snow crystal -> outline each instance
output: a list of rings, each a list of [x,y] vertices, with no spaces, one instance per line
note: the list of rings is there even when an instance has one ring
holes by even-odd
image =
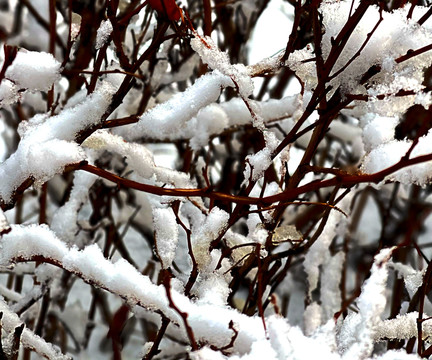
[[[166,269],[171,266],[174,259],[177,246],[179,233],[175,215],[172,208],[153,208],[153,221],[155,229],[156,248],[162,264],[162,267]]]
[[[54,82],[60,79],[60,75],[59,73],[61,64],[50,54],[44,52],[26,51],[22,48],[17,54],[12,64],[8,68],[5,74],[6,78],[14,82],[17,87],[24,89],[28,89],[32,91],[46,91],[50,90]]]
[[[418,316],[418,312],[413,312],[403,315],[398,315],[393,319],[385,320],[376,327],[374,333],[375,338],[378,342],[381,339],[407,339],[418,336],[417,322]],[[425,328],[424,324],[428,324],[423,322],[423,328]]]
[[[95,48],[98,50],[103,47],[108,40],[113,30],[113,28],[112,24],[110,20],[103,20],[100,25],[100,26],[97,31],[96,41]]]
[[[198,299],[197,303],[202,304],[211,304],[221,306],[221,307],[226,305],[228,296],[230,292],[229,284],[223,275],[216,273],[211,273],[207,275],[196,284],[194,288],[194,294],[197,295]]]

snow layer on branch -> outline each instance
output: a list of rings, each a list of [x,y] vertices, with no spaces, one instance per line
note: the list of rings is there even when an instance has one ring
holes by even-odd
[[[423,71],[432,64],[432,58],[429,51],[397,64],[396,60],[411,50],[419,49],[432,43],[432,28],[424,25],[420,27],[417,22],[418,17],[427,11],[426,7],[416,6],[416,16],[408,20],[409,5],[391,12],[382,11],[383,20],[362,50],[359,56],[355,56],[365,42],[368,35],[379,21],[380,11],[378,6],[373,5],[368,7],[366,12],[357,25],[346,44],[339,54],[330,76],[340,70],[345,69],[328,83],[334,89],[341,88],[342,92],[354,94],[359,93],[375,97],[379,95],[387,95],[387,99],[381,100],[374,99],[366,105],[356,109],[355,112],[376,112],[384,116],[394,116],[402,113],[416,102],[418,95],[394,97],[400,90],[411,90],[422,95],[423,85]],[[323,16],[323,24],[326,29],[321,42],[324,60],[327,60],[333,46],[332,39],[336,39],[342,28],[346,25],[351,9],[352,1],[324,1],[319,9]],[[312,47],[308,46],[291,54],[286,64],[305,82],[308,90],[316,87],[317,81],[315,62],[311,61],[302,63],[303,60],[313,59],[314,55]],[[371,79],[367,91],[365,86],[360,84],[361,77],[374,65],[380,66],[381,71]],[[431,103],[430,97],[421,103],[426,107]],[[360,2],[356,1],[353,12]],[[344,68],[352,58],[351,64]]]
[[[192,187],[192,183],[188,175],[184,173],[156,165],[151,151],[141,144],[131,143],[125,142],[123,138],[117,135],[112,134],[105,130],[98,130],[91,135],[82,145],[95,150],[106,150],[111,151],[126,157],[127,162],[132,169],[141,177],[145,179],[152,179],[154,175],[156,181],[173,185],[180,188],[188,188]]]
[[[403,141],[397,140],[393,140],[379,146],[366,155],[363,162],[362,170],[367,173],[375,173],[398,163],[411,147],[412,142],[407,140]],[[410,184],[414,183],[423,186],[429,182],[432,176],[432,161],[428,161],[401,169],[387,177],[390,180],[400,181],[403,184]],[[411,159],[422,155],[426,155],[432,153],[432,131],[429,131],[426,135],[420,138],[418,143],[414,148],[410,156]]]
[[[372,358],[375,360],[417,360],[421,359],[416,355],[418,354],[408,354],[403,350],[390,350],[380,356]]]
[[[381,65],[382,71],[375,80],[376,86],[372,86],[368,93],[372,94],[395,93],[402,89],[420,91],[423,78],[422,70],[431,64],[432,60],[429,52],[397,65],[394,60],[399,57],[406,54],[409,50],[418,49],[432,43],[432,30],[419,26],[415,19],[408,19],[409,6],[390,12],[382,11],[383,20],[366,45],[359,56],[336,78],[332,85],[337,86],[342,85],[348,93],[357,89],[358,80],[373,65]],[[326,30],[322,40],[322,44],[324,59],[328,56],[332,47],[331,37],[335,39],[345,24],[352,5],[352,1],[343,1],[337,2],[329,1],[323,3],[320,9],[323,15],[323,22]],[[374,5],[369,7],[352,34],[334,66],[333,72],[339,71],[357,52],[379,20],[380,14],[379,7]],[[424,7],[419,7],[417,11],[428,10]]]
[[[249,155],[246,157],[246,161],[250,165],[245,167],[244,174],[244,180],[243,185],[251,179],[255,181],[262,177],[266,171],[272,163],[272,155],[278,146],[279,142],[274,133],[263,128],[263,135],[265,142],[266,146],[255,154]]]
[[[75,247],[68,249],[47,226],[26,226],[14,225],[11,232],[3,236],[0,242],[0,264],[7,265],[19,258],[20,261],[29,260],[37,256],[41,256],[59,264],[66,270],[77,275],[87,282],[101,287],[125,299],[131,305],[137,305],[148,309],[162,312],[174,322],[182,326],[183,322],[177,313],[170,308],[164,287],[153,284],[149,278],[143,275],[131,265],[122,259],[114,263],[105,259],[100,248],[95,244],[87,247],[81,251]],[[265,340],[265,334],[260,317],[250,317],[230,308],[206,304],[197,304],[175,290],[171,289],[172,298],[177,307],[188,313],[188,322],[194,331],[198,341],[204,341],[219,347],[223,347],[230,342],[233,333],[228,326],[231,320],[239,331],[237,339],[234,344],[234,352],[242,354],[249,352],[255,342]]]
[[[225,271],[229,270],[230,266],[223,266],[223,269],[220,269],[216,272],[206,274],[203,276],[199,276],[199,278],[193,289],[193,294],[197,296],[198,299],[197,304],[209,304],[222,307],[227,305],[227,300],[231,290],[229,286],[232,278],[229,274],[223,275]],[[208,268],[215,268],[217,263],[220,258],[221,254],[220,250],[215,250],[211,253],[212,257],[212,265]],[[230,263],[225,261],[223,265],[229,264]]]
[[[208,65],[211,69],[216,70],[232,79],[240,94],[244,98],[248,98],[253,93],[254,87],[253,82],[249,74],[246,66],[242,64],[231,65],[228,54],[219,49],[211,38],[207,36],[203,37],[196,35],[191,41],[191,46],[200,56],[203,62]]]
[[[24,328],[24,329],[21,335],[21,342],[24,347],[28,349],[34,350],[37,354],[48,359],[55,360],[67,360],[71,358],[62,354],[50,344],[48,343],[42,338],[35,334],[29,328]],[[21,326],[23,323],[18,316],[13,312],[10,309],[3,299],[0,299],[0,311],[3,315],[1,319],[1,323],[2,327],[5,331],[9,333],[13,333],[17,327]]]
[[[322,323],[322,309],[320,305],[316,302],[312,302],[312,303],[308,305],[305,309],[303,314],[304,324],[304,331],[306,335],[310,335],[314,333],[319,327]]]
[[[319,237],[310,248],[305,257],[304,266],[306,274],[307,273],[309,285],[309,296],[317,288],[319,277],[321,272],[319,267],[324,264],[329,265],[329,262],[333,262],[333,267],[339,266],[338,263],[342,259],[331,259],[329,248],[335,236],[339,234],[342,230],[347,221],[346,217],[340,212],[335,210],[331,210],[327,221],[323,231]],[[342,211],[347,212],[355,192],[351,191],[341,202],[338,206]]]
[[[271,156],[279,143],[275,135],[271,132],[267,132],[265,127],[261,109],[258,103],[248,98],[252,94],[254,89],[253,82],[250,75],[254,68],[252,67],[248,68],[242,64],[231,65],[228,54],[221,51],[209,36],[202,37],[195,33],[195,37],[191,41],[191,46],[200,56],[203,62],[209,65],[210,68],[217,70],[231,79],[234,83],[251,116],[253,126],[262,132],[264,136],[265,147],[256,154],[247,156],[247,160],[250,166],[246,168],[244,175],[246,183],[249,179],[256,180],[260,178],[271,164],[272,160]],[[276,66],[273,61],[269,67]]]
[[[21,122],[18,129],[21,140],[15,153],[10,156],[7,160],[0,164],[0,176],[3,180],[0,184],[0,196],[5,202],[9,201],[13,191],[24,181],[30,177],[34,178],[36,185],[44,183],[57,173],[61,173],[66,165],[78,162],[86,158],[84,151],[73,141],[78,132],[100,122],[101,118],[110,104],[111,97],[116,88],[110,83],[106,82],[100,85],[95,92],[74,107],[65,109],[57,115],[50,117],[46,114],[39,114],[27,121]]]
[[[426,268],[421,271],[417,271],[410,266],[402,263],[396,262],[390,262],[389,264],[397,273],[399,278],[402,277],[404,281],[405,286],[411,298],[413,297],[415,293],[422,284],[424,275],[426,271]]]
[[[183,118],[180,113],[173,121],[179,120],[184,121],[183,126],[175,126],[177,131],[173,131],[166,135],[166,132],[158,134],[153,129],[151,133],[141,134],[146,137],[154,137],[161,140],[165,139],[169,136],[171,140],[190,139],[190,145],[193,150],[198,150],[207,145],[211,136],[217,135],[221,134],[224,130],[230,127],[247,125],[252,123],[252,117],[243,100],[238,98],[234,98],[224,103],[212,103],[199,110],[196,115],[190,118]],[[283,124],[285,131],[289,131],[294,124],[293,119],[297,119],[301,111],[302,99],[302,95],[296,95],[287,97],[280,99],[271,99],[267,101],[258,102],[262,115],[264,124],[279,119],[284,120]]]
[[[249,96],[253,94],[254,86],[248,68],[242,64],[231,64],[227,53],[222,52],[216,45],[210,37],[202,37],[197,34],[191,41],[191,46],[200,56],[203,62],[209,65],[210,68],[216,69],[231,79],[234,83],[251,116],[253,126],[264,133],[265,147],[256,154],[248,156],[248,163],[254,169],[248,168],[245,171],[245,181],[248,181],[251,176],[253,181],[259,179],[267,168],[271,165],[271,155],[278,145],[278,141],[273,133],[265,131],[264,119],[262,115],[262,111],[257,102],[249,99]]]
[[[161,260],[162,266],[165,270],[171,266],[175,256],[175,252],[177,247],[179,234],[178,227],[175,216],[172,208],[153,208],[153,222],[155,230],[156,248],[159,256]]]
[[[319,329],[310,337],[305,336],[299,328],[290,326],[286,319],[278,316],[271,316],[265,320],[268,328],[269,341],[271,348],[267,347],[268,356],[264,353],[266,348],[262,342],[256,346],[256,353],[252,350],[251,354],[241,357],[234,356],[229,359],[260,359],[297,360],[306,360],[319,358],[323,359],[336,360],[341,358],[337,351],[335,336],[335,326],[333,321],[329,322],[324,326]],[[259,352],[259,346],[263,347]]]
[[[17,54],[12,64],[8,68],[5,75],[7,79],[11,80],[19,89],[28,89],[32,91],[46,91],[50,90],[54,82],[60,79],[60,75],[59,73],[61,64],[50,54],[43,52],[27,51],[22,48]]]
[[[329,320],[333,319],[335,313],[341,309],[342,302],[341,301],[342,297],[340,287],[343,270],[343,266],[345,259],[345,253],[341,251],[328,259],[324,265],[322,271],[320,293],[322,311],[323,323],[327,322]]]
[[[0,244],[1,252],[0,260],[1,264],[5,265],[14,258],[30,259],[33,255],[40,254],[42,249],[44,257],[55,259],[61,259],[67,252],[67,248],[65,244],[59,241],[53,232],[49,228],[47,225],[33,225],[27,226],[13,225],[12,227],[13,233],[13,237],[11,232],[3,237],[6,239],[10,239],[12,235],[14,244],[5,243],[1,242]]]
[[[419,337],[418,336],[417,320],[419,319],[419,312],[413,312],[403,315],[399,315],[393,319],[385,320],[378,325],[374,330],[374,335],[375,341],[378,341],[386,339],[397,339],[401,340],[413,338]],[[429,320],[422,322],[422,334],[424,339],[432,335],[432,325]]]
[[[131,127],[127,137],[131,139],[136,139],[140,137],[149,137],[159,139],[166,139],[173,140],[177,138],[177,133],[182,131],[185,126],[186,122],[196,115],[200,109],[215,102],[219,97],[222,88],[233,85],[231,80],[219,72],[215,71],[199,78],[195,83],[182,93],[178,93],[164,103],[158,105],[143,114],[138,123]]]
[[[188,314],[188,322],[193,330],[197,340],[218,347],[223,347],[231,341],[234,332],[228,327],[232,320],[238,333],[233,349],[233,355],[225,357],[229,359],[250,359],[307,360],[315,358],[336,359],[366,359],[370,356],[373,343],[383,337],[398,336],[398,328],[403,336],[411,337],[415,330],[416,313],[383,322],[379,319],[386,303],[384,293],[388,273],[387,262],[391,253],[391,249],[382,250],[375,260],[370,277],[366,282],[358,301],[359,313],[347,318],[336,342],[336,327],[333,319],[318,328],[309,336],[305,336],[300,328],[291,326],[286,319],[279,316],[266,317],[267,334],[264,330],[261,318],[257,316],[247,316],[228,307],[192,300],[171,288],[172,300],[180,310]],[[95,243],[80,251],[76,247],[68,248],[46,225],[32,226],[12,225],[12,231],[0,238],[0,265],[8,265],[12,262],[29,260],[39,256],[59,265],[66,270],[75,274],[85,281],[118,295],[132,305],[162,313],[183,329],[183,322],[177,313],[171,309],[167,300],[165,288],[152,283],[148,276],[143,275],[123,259],[113,263],[104,257],[100,248]],[[415,359],[415,355],[407,356],[398,353],[392,353],[396,359]],[[215,352],[206,351],[200,354],[218,358]],[[429,327],[424,325],[425,335],[430,333]],[[32,335],[28,343],[34,344],[36,340]],[[198,351],[195,356],[200,359]],[[382,359],[388,359],[387,354]],[[345,350],[344,355],[339,353]],[[399,328],[405,325],[405,329]]]
[[[203,221],[194,225],[191,238],[193,251],[200,271],[205,272],[211,267],[211,258],[209,250],[210,244],[227,226],[229,218],[229,214],[215,206]]]
[[[388,275],[388,262],[391,256],[393,248],[381,250],[379,254],[375,256],[374,263],[371,270],[371,274],[362,287],[362,291],[357,301],[357,305],[360,311],[356,314],[351,314],[345,319],[338,338],[339,345],[342,351],[346,350],[343,357],[345,359],[360,359],[369,357],[373,352],[374,332],[378,325],[382,323],[381,316],[386,306],[386,298],[385,294]]]
[[[218,351],[213,350],[206,346],[190,354],[190,358],[193,360],[225,360],[228,358],[227,357],[223,355]]]
[[[89,195],[89,190],[98,177],[96,175],[81,171],[74,173],[73,186],[67,202],[54,213],[51,223],[51,228],[59,238],[70,244],[76,244],[76,235],[79,230],[77,222],[78,220],[78,213],[82,205],[87,202]]]
[[[395,129],[399,121],[398,117],[385,117],[374,114],[369,113],[361,118],[361,124],[363,124],[363,132],[362,137],[366,152],[376,148],[381,145],[394,139]]]
[[[18,88],[14,83],[7,79],[3,79],[0,84],[0,106],[3,107],[14,103],[19,101],[21,97],[20,93],[18,92]]]

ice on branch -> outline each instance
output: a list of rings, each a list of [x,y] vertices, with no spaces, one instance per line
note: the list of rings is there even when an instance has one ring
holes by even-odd
[[[78,36],[80,32],[81,28],[82,17],[78,14],[73,12],[72,13],[71,22],[72,20],[71,27],[71,41],[74,41]]]
[[[96,91],[76,106],[62,110],[59,114],[51,117],[47,114],[39,114],[27,121],[21,122],[18,129],[21,139],[17,149],[7,160],[0,164],[0,176],[3,180],[0,184],[0,196],[5,203],[9,201],[14,190],[23,182],[31,176],[37,184],[41,184],[53,177],[56,173],[61,173],[66,165],[79,162],[86,158],[86,154],[74,140],[78,133],[92,125],[99,123],[110,103],[115,88],[109,81],[100,85]]]

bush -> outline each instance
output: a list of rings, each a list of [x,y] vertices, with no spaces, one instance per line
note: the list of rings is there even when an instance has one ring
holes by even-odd
[[[160,359],[411,359],[431,356],[430,292],[432,267],[430,260],[432,151],[431,115],[432,93],[432,9],[428,3],[388,1],[347,1],[191,0],[178,6],[173,0],[42,1],[38,0],[2,2],[0,35],[2,43],[0,96],[4,161],[0,164],[1,236],[1,358]],[[265,35],[268,42],[283,40],[285,47],[270,57],[257,48],[257,37]],[[285,13],[289,37],[271,19]],[[251,51],[263,58],[250,64]]]

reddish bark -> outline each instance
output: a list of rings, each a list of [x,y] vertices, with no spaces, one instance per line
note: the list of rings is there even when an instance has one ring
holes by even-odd
[[[177,21],[180,19],[181,15],[180,10],[178,6],[175,1],[176,0],[147,0],[148,4],[156,11],[160,14],[161,14],[165,15],[168,19],[173,21]]]

